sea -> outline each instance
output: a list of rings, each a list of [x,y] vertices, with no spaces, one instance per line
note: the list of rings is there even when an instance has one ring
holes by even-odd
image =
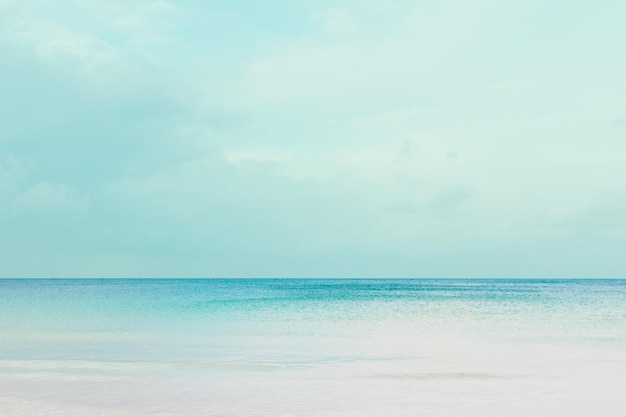
[[[0,416],[5,417],[142,417],[351,416],[568,417],[626,417],[626,280],[390,279],[5,279],[0,280]]]

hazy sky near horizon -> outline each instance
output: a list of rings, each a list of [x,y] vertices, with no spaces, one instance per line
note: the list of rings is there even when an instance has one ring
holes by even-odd
[[[626,75],[626,3],[620,1],[458,0],[229,0],[123,0],[0,0],[0,277],[346,277],[626,277]]]

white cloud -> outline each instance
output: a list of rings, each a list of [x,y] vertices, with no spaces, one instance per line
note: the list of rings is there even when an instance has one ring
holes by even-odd
[[[2,161],[0,161],[0,199],[4,199],[11,196],[18,191],[21,185],[27,177],[29,169],[28,165],[18,158],[11,154]]]
[[[59,209],[75,211],[76,210],[84,210],[86,207],[86,202],[76,197],[74,191],[65,183],[53,184],[46,180],[37,182],[37,183],[16,195],[13,201],[14,207],[21,210],[42,210]]]
[[[265,163],[281,163],[289,160],[292,156],[285,152],[279,152],[252,150],[242,150],[237,149],[224,152],[225,160],[236,166],[240,166],[246,162]]]
[[[36,180],[38,174],[36,164],[31,161],[25,161],[13,155],[8,155],[4,161],[0,161],[0,201],[2,208],[14,212],[37,210],[59,210],[82,211],[87,208],[86,199],[77,197],[74,191],[68,184],[62,183],[54,184],[45,180]]]
[[[94,0],[78,0],[75,5],[89,15],[93,22],[107,29],[124,35],[123,44],[142,44],[157,43],[172,40],[163,32],[169,26],[167,22],[171,21],[182,13],[182,7],[174,3],[162,0],[139,0],[119,2],[113,1],[106,2]]]
[[[347,105],[362,107],[363,103],[372,106],[383,98],[386,102],[393,101],[421,100],[438,91],[446,91],[468,81],[468,77],[459,72],[460,54],[476,48],[478,42],[484,37],[483,18],[475,12],[466,14],[461,9],[454,12],[435,10],[425,11],[417,7],[377,38],[359,37],[341,42],[315,38],[295,39],[255,60],[250,66],[241,84],[241,93],[246,104],[261,109],[271,106],[323,105],[331,111]]]
[[[278,2],[272,8],[245,15],[251,3],[75,0],[1,3],[0,29],[11,65],[5,71],[13,87],[2,103],[8,123],[0,151],[24,156],[23,161],[12,156],[0,162],[0,196],[4,205],[25,213],[16,224],[7,216],[1,226],[15,234],[24,228],[24,247],[29,248],[28,236],[40,236],[35,220],[48,221],[43,211],[75,213],[88,208],[95,242],[104,241],[124,252],[134,245],[154,260],[162,248],[172,254],[204,247],[246,261],[250,271],[265,262],[241,252],[257,253],[271,234],[282,251],[303,249],[298,259],[321,259],[328,249],[343,258],[363,256],[365,246],[373,253],[384,252],[377,270],[382,272],[394,254],[434,246],[443,259],[450,243],[482,241],[484,266],[491,263],[489,251],[504,241],[518,241],[538,248],[547,241],[555,242],[606,217],[605,232],[619,222],[622,206],[606,196],[622,192],[626,150],[621,122],[626,86],[621,81],[625,63],[617,37],[592,22],[593,30],[573,30],[585,20],[582,5],[565,7],[568,19],[553,19],[562,12],[536,2],[450,0],[433,2],[363,0],[332,3],[320,1]],[[623,34],[623,26],[615,16],[612,33]],[[29,157],[42,163],[36,170],[26,162]],[[597,9],[594,22],[607,20]],[[277,254],[273,268],[283,265]],[[120,240],[134,243],[117,247]]]
[[[347,10],[339,8],[331,8],[329,9],[317,10],[312,13],[311,18],[314,22],[320,22],[324,28],[329,34],[343,36],[356,34],[359,29],[358,24],[355,19]]]
[[[33,45],[40,56],[44,58],[55,59],[76,59],[83,70],[87,70],[100,62],[109,60],[115,57],[114,49],[108,43],[101,39],[84,33],[79,33],[62,24],[54,22],[36,19],[22,19],[15,27],[15,33],[20,39]]]

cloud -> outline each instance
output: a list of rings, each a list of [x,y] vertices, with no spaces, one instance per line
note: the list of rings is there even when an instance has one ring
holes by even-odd
[[[622,126],[626,125],[626,116],[622,117],[620,117],[614,120],[613,123],[616,126]]]
[[[36,210],[65,209],[74,210],[80,208],[84,208],[84,203],[76,199],[74,192],[67,184],[52,184],[47,181],[41,181],[16,195],[12,203],[20,210]]]
[[[312,12],[311,19],[316,22],[320,22],[324,29],[326,31],[332,35],[346,36],[355,34],[358,32],[359,28],[357,23],[348,11],[344,9],[334,8],[318,10]]]
[[[284,162],[290,159],[290,155],[286,153],[282,153],[267,151],[243,150],[229,150],[224,153],[225,160],[236,166],[240,166],[246,162],[265,163],[277,163]]]
[[[434,210],[445,210],[457,207],[470,197],[471,195],[470,191],[466,188],[462,186],[456,186],[438,194],[431,199],[428,204],[428,207]]]
[[[624,31],[618,12],[580,2],[557,8],[537,1],[421,2],[406,1],[274,2],[270,4],[197,2],[60,0],[49,2],[1,2],[0,75],[4,88],[0,101],[0,250],[12,254],[2,267],[18,275],[79,274],[65,265],[81,265],[81,275],[197,275],[225,276],[352,275],[383,276],[484,274],[493,276],[542,275],[542,270],[577,272],[569,266],[570,255],[602,242],[610,260],[622,243],[619,198],[626,148],[616,118],[623,113],[625,55],[619,53]],[[48,260],[39,270],[28,262],[32,254]],[[576,273],[591,275],[597,270],[591,260]],[[623,272],[618,261],[601,271]]]
[[[16,25],[14,32],[20,39],[33,45],[40,56],[44,58],[53,59],[59,58],[64,59],[69,58],[77,60],[80,64],[82,71],[87,70],[93,65],[101,61],[111,60],[115,55],[113,48],[101,39],[84,34],[79,34],[73,31],[66,26],[52,22],[39,20],[23,20]]]
[[[16,214],[21,215],[27,212],[65,211],[73,213],[77,211],[83,211],[87,208],[85,199],[77,197],[74,190],[66,183],[54,184],[47,180],[37,179],[41,175],[35,163],[26,161],[10,154],[5,160],[0,162],[0,208],[3,212],[5,217],[9,218]]]

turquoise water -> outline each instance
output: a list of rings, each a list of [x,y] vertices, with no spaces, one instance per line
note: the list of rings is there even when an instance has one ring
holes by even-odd
[[[541,415],[617,415],[626,405],[615,387],[626,384],[626,280],[282,280],[0,280],[0,410],[2,415],[118,415],[122,416],[391,415]]]

